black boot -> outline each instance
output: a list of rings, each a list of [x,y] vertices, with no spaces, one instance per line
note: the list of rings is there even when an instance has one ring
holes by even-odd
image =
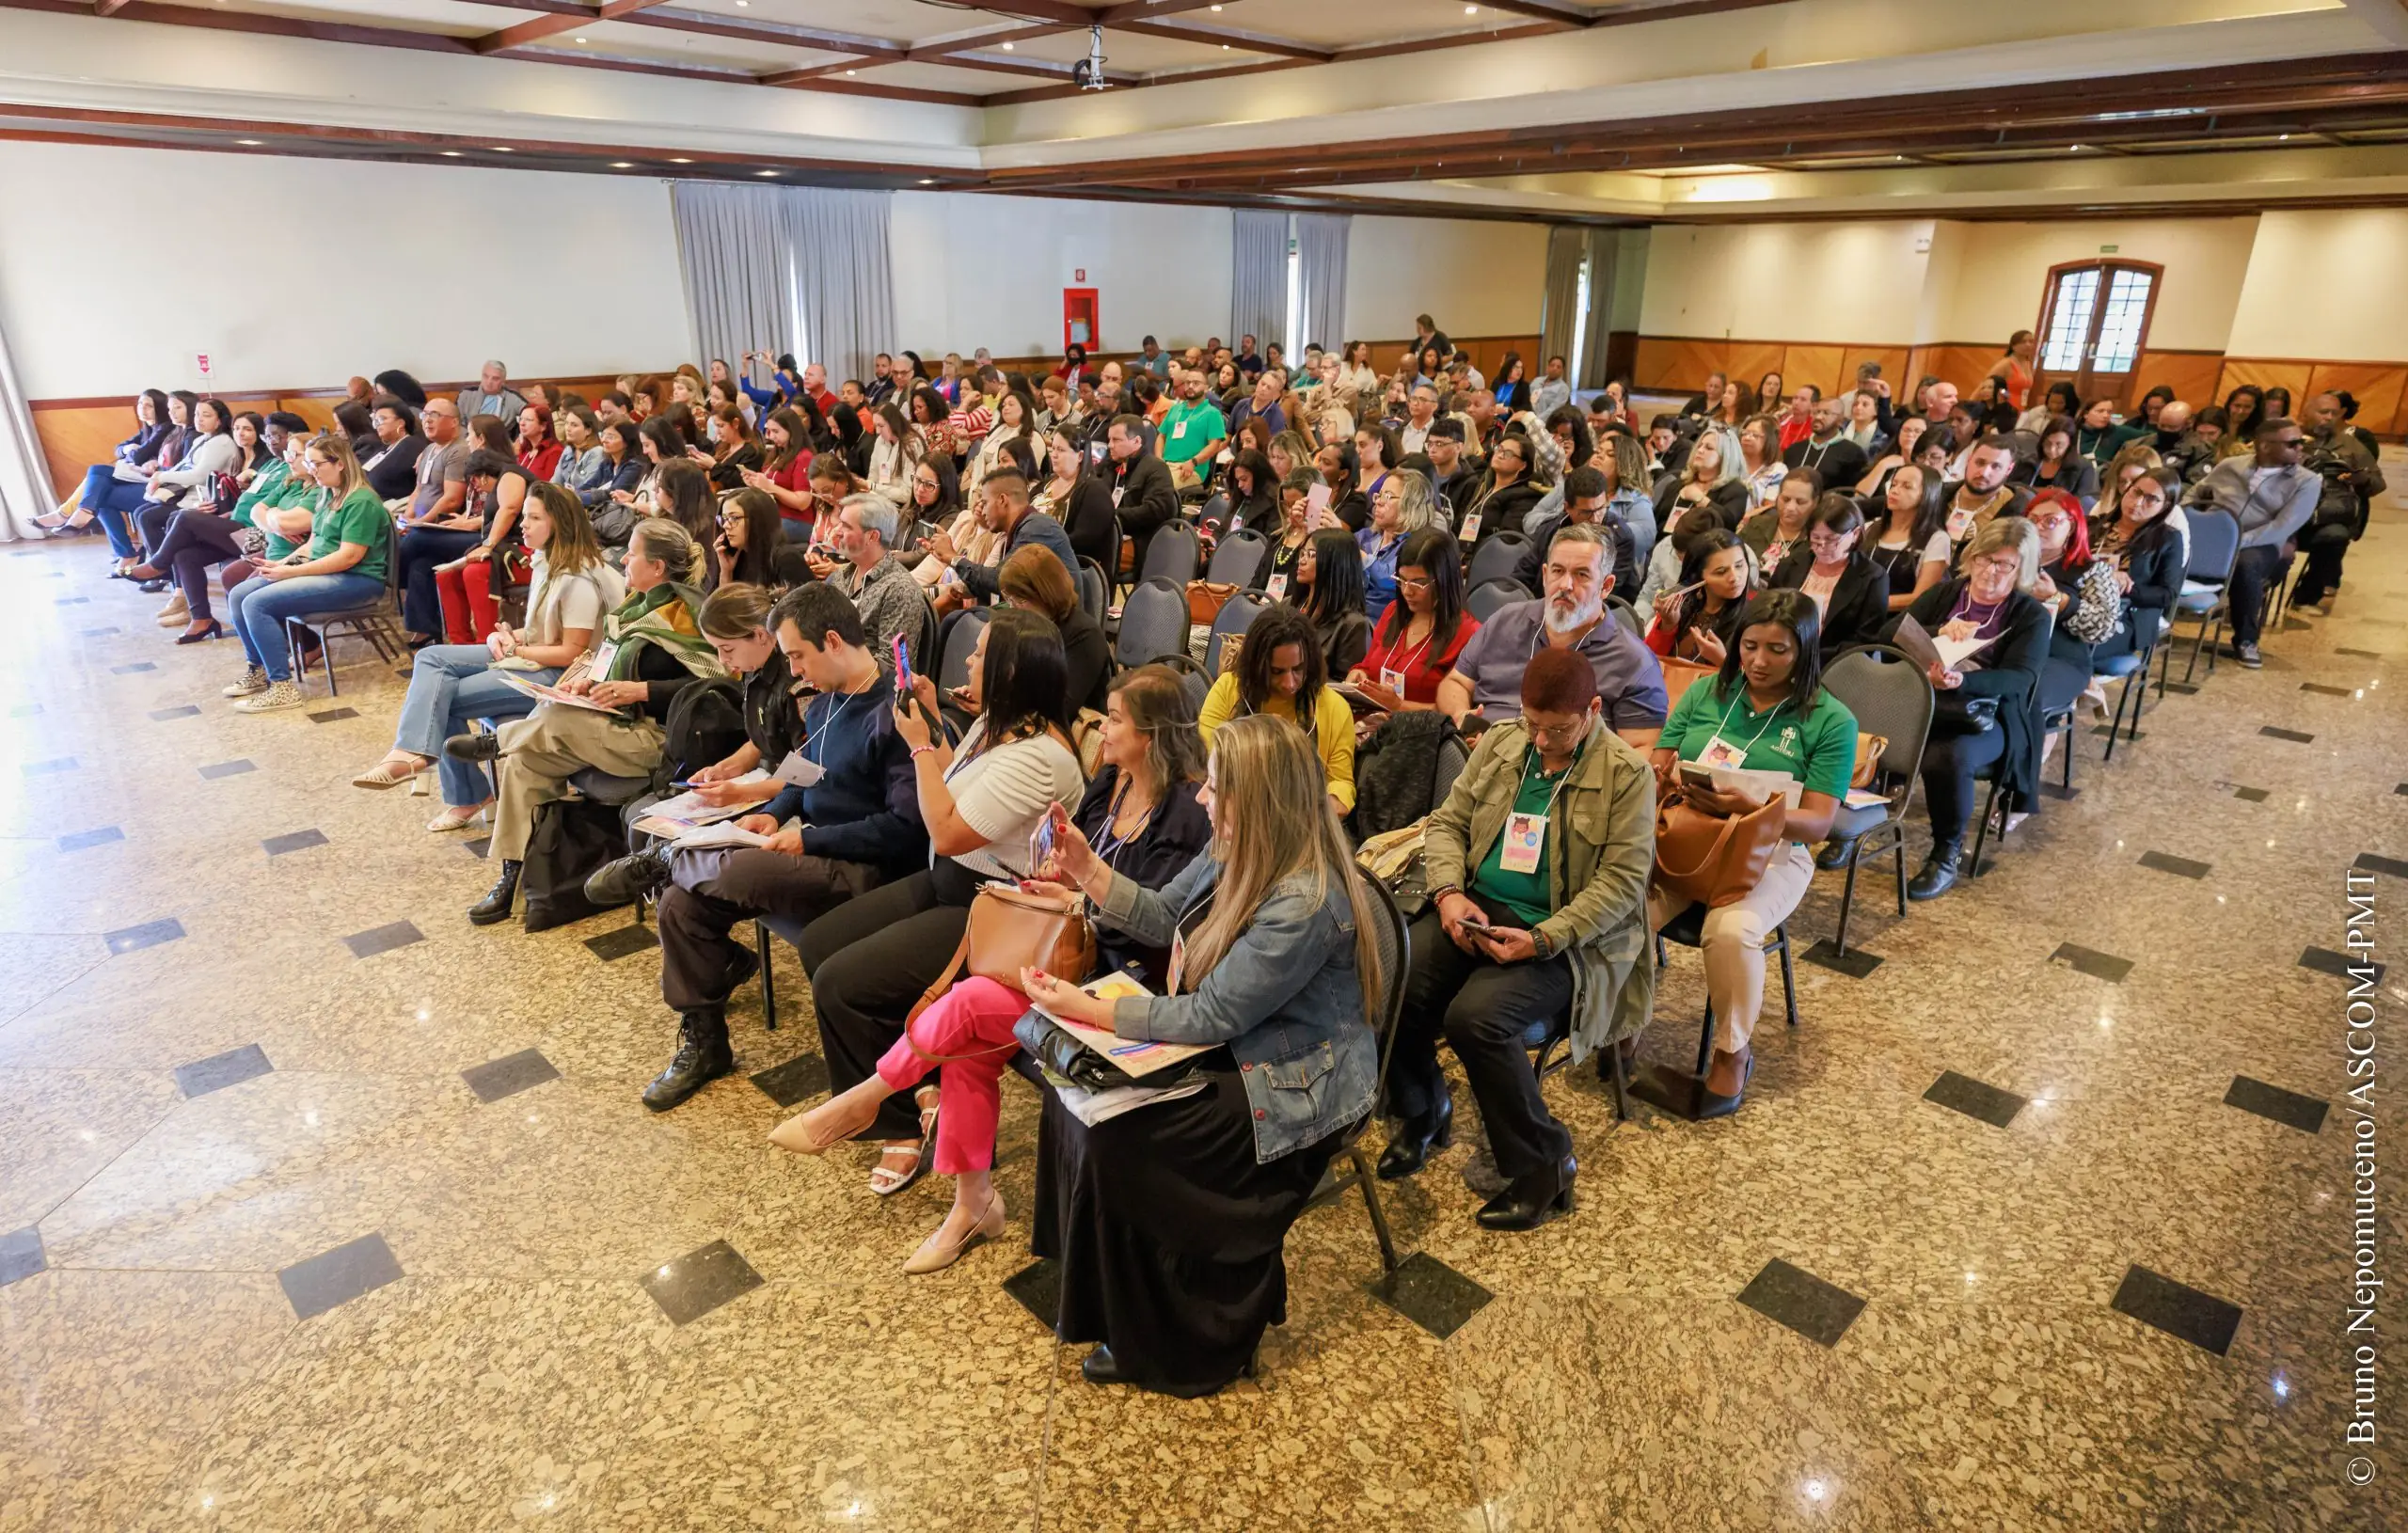
[[[1451,1099],[1443,1097],[1435,1112],[1424,1119],[1401,1122],[1377,1162],[1376,1175],[1380,1179],[1396,1180],[1419,1172],[1433,1149],[1444,1149],[1451,1145]]]
[[[523,864],[519,860],[502,860],[499,877],[484,896],[468,909],[468,917],[474,925],[487,925],[506,921],[511,917]]]
[[[1567,1155],[1559,1162],[1515,1179],[1506,1190],[1479,1209],[1475,1219],[1481,1227],[1502,1231],[1527,1231],[1574,1210],[1573,1186],[1576,1174],[1576,1160]]]
[[[1925,861],[1909,884],[1908,893],[1911,900],[1925,901],[1939,897],[1952,888],[1958,877],[1963,852],[1962,836],[1934,844]]]
[[[1815,858],[1816,868],[1828,871],[1845,869],[1847,865],[1855,842],[1851,840],[1832,840],[1827,843]]]
[[[642,1092],[642,1102],[653,1112],[666,1112],[683,1103],[708,1083],[731,1072],[734,1065],[723,1010],[716,1007],[697,1007],[681,1013],[680,1046],[669,1066]]]
[[[466,734],[449,737],[444,743],[444,753],[452,759],[469,764],[489,764],[499,759],[500,754],[498,734],[488,731],[472,731]]]
[[[670,843],[661,842],[605,864],[590,876],[583,888],[588,899],[606,908],[614,908],[652,895],[670,882]]]

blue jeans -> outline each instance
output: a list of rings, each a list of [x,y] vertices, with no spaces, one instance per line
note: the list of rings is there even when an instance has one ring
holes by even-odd
[[[112,463],[88,466],[78,503],[85,511],[97,511],[109,486],[115,482],[114,474],[116,465]]]
[[[483,541],[481,531],[419,527],[401,534],[395,542],[395,557],[399,559],[404,591],[403,625],[410,633],[438,637],[444,633],[435,566],[456,560]]]
[[[120,559],[135,558],[139,551],[133,532],[129,527],[129,518],[146,505],[148,483],[112,481],[102,491],[96,502],[87,500],[105,533],[114,553]]]
[[[283,620],[307,613],[341,611],[373,607],[386,589],[384,581],[371,577],[345,572],[270,580],[259,576],[244,581],[228,596],[228,621],[238,636],[249,663],[262,668],[271,681],[292,680],[291,656]]]
[[[494,794],[483,767],[455,761],[442,753],[445,739],[467,731],[471,719],[505,720],[528,716],[537,701],[505,685],[490,669],[491,652],[483,645],[431,645],[417,652],[410,684],[397,724],[393,748],[436,760],[445,803],[457,807],[481,804]],[[515,673],[533,683],[551,684],[562,674],[557,668]]]

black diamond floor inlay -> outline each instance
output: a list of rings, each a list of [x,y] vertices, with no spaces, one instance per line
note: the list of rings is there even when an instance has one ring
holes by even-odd
[[[1006,1292],[1020,1304],[1050,1332],[1056,1328],[1061,1292],[1061,1263],[1054,1258],[1040,1258],[1004,1280],[1002,1286]]]
[[[829,1070],[823,1056],[814,1053],[804,1053],[750,1076],[752,1083],[782,1108],[790,1108],[828,1091],[832,1083]]]
[[[1740,1303],[1826,1348],[1835,1346],[1863,1308],[1866,1301],[1779,1258],[1770,1261],[1737,1296]]]
[[[2329,1110],[2328,1102],[2244,1076],[2235,1076],[2223,1101],[2226,1104],[2311,1134],[2319,1133]]]
[[[46,1254],[38,1226],[29,1225],[0,1236],[0,1288],[47,1270]]]
[[[2354,689],[2348,687],[2317,683],[2301,683],[2300,690],[2319,695],[2347,698],[2354,695]]]
[[[150,712],[148,717],[154,721],[166,721],[197,716],[202,711],[198,705],[186,704],[160,708]]]
[[[722,1239],[646,1272],[641,1284],[673,1323],[682,1327],[764,1284],[764,1280],[736,1250]]]
[[[2211,864],[2152,850],[2144,853],[2138,861],[2141,866],[2192,879],[2204,879],[2211,870]]]
[[[1403,1259],[1393,1273],[1385,1273],[1368,1286],[1374,1296],[1440,1340],[1450,1335],[1494,1299],[1494,1295],[1480,1284],[1426,1253],[1418,1252]]]
[[[78,764],[75,757],[65,757],[24,764],[21,768],[22,775],[28,777],[56,775],[75,770]]]
[[[2266,801],[2270,797],[2270,790],[2246,786],[2237,786],[2232,789],[2234,797],[2245,802],[2257,803]]]
[[[2101,724],[2091,727],[2090,734],[2095,737],[2103,739],[2119,733],[2127,743],[2144,740],[2149,737],[2147,731],[2132,732],[2129,730],[2119,730],[2116,726]]]
[[[2132,961],[2067,942],[2061,944],[2052,956],[2052,961],[2067,962],[2079,972],[2119,985],[2133,968]]]
[[[2311,733],[2270,726],[2262,726],[2258,733],[2262,736],[2301,744],[2312,743],[2316,736]]]
[[[2166,691],[2181,695],[2194,695],[2200,691],[2200,686],[2193,683],[2168,683],[2164,688]]]
[[[1923,1098],[2002,1129],[2006,1128],[2028,1102],[2029,1098],[1948,1070],[1925,1093]]]
[[[111,673],[121,675],[155,672],[158,668],[155,662],[142,661],[111,667]]]
[[[398,1280],[404,1275],[395,1256],[380,1234],[374,1232],[279,1271],[278,1280],[298,1319],[309,1320]]]
[[[359,718],[357,710],[347,706],[309,713],[307,717],[314,723],[325,723]]]
[[[1842,954],[1830,939],[1820,939],[1799,954],[1800,960],[1859,979],[1866,977],[1883,962],[1882,958],[1859,947]]]
[[[215,780],[256,771],[255,764],[246,758],[200,766],[199,775],[205,780]]]
[[[2304,950],[2298,961],[2298,967],[2345,979],[2355,979],[2351,971],[2354,960],[2340,953],[2317,947],[2310,947]],[[2380,984],[2387,969],[2386,965],[2376,962],[2370,965],[2375,982]]]
[[[356,958],[367,958],[422,940],[422,933],[410,922],[403,920],[346,937],[343,940]]]
[[[186,934],[178,920],[168,918],[117,930],[103,935],[111,955],[121,955],[182,939]]]
[[[122,629],[114,625],[89,627],[79,631],[79,638],[95,638],[112,636],[119,633]]]
[[[560,1077],[560,1072],[538,1050],[531,1049],[462,1070],[462,1078],[482,1102],[491,1103]]]
[[[2336,655],[2363,658],[2379,659],[2384,657],[2381,653],[2361,648],[2344,647],[2337,647],[2335,651]]]
[[[112,826],[58,836],[55,841],[60,852],[71,852],[123,840],[125,836],[119,828]]]
[[[2078,787],[2068,787],[2057,782],[2045,781],[2040,783],[2038,791],[2043,798],[2063,802],[2069,802],[2079,798],[2083,790]]]
[[[2139,1266],[2131,1267],[2112,1301],[2112,1308],[2221,1356],[2226,1354],[2243,1312],[2239,1306]]]
[[[277,856],[328,844],[328,839],[323,831],[310,829],[264,839],[261,844],[269,856]]]
[[[1626,1089],[1631,1098],[1688,1121],[1697,1122],[1704,1091],[1704,1082],[1699,1078],[1669,1066],[1656,1064],[1639,1070],[1629,1078]]]
[[[184,1098],[197,1098],[273,1072],[275,1067],[256,1042],[174,1068],[174,1077]]]
[[[596,956],[606,961],[611,961],[660,945],[657,934],[651,926],[629,925],[587,940],[585,945]]]
[[[86,604],[89,598],[82,596],[57,598],[55,604],[62,607],[66,606]]]
[[[2353,866],[2359,870],[2387,875],[2396,877],[2408,878],[2408,861],[2384,857],[2371,853],[2361,853],[2355,860]]]
[[[481,837],[461,843],[470,854],[480,859],[485,859],[488,855],[490,845],[490,837]]]

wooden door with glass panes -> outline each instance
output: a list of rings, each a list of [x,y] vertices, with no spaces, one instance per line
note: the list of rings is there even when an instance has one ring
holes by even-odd
[[[2129,407],[2128,392],[2145,344],[2163,269],[2158,264],[2104,259],[2055,266],[2050,272],[2039,325],[2034,400],[2053,381],[2071,381],[2084,403],[2101,397],[2111,398],[2120,413]]]

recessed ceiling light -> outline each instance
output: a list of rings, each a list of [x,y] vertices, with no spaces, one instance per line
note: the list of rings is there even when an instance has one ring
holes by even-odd
[[[756,172],[756,175],[763,178],[773,178],[779,173],[773,169],[768,169]]]
[[[1477,5],[1466,5],[1465,8],[1466,15],[1472,15],[1477,14],[1479,8]]]
[[[2288,141],[2290,136],[2287,132],[2278,135],[2278,141]]]
[[[2069,147],[2069,151],[2080,151],[2083,147],[2080,144],[2074,144]]]
[[[440,152],[445,157],[461,157],[462,151],[455,150],[447,150]]]
[[[632,162],[612,162],[610,167],[622,169],[634,167]]]
[[[585,36],[578,36],[574,40],[578,44],[585,44],[589,41]]]
[[[1006,40],[1001,44],[1003,51],[1009,52],[1014,51],[1014,42]]]
[[[247,147],[260,147],[263,141],[246,138],[235,141],[238,145]]]
[[[851,69],[848,69],[844,71],[847,77],[853,77],[857,71]]]
[[[492,151],[499,153],[507,153],[515,152],[513,148],[506,146],[494,146]]]
[[[936,184],[935,178],[923,178],[919,180],[918,184],[925,186]]]
[[[679,157],[672,157],[670,164],[686,165],[693,163],[690,158]]]

